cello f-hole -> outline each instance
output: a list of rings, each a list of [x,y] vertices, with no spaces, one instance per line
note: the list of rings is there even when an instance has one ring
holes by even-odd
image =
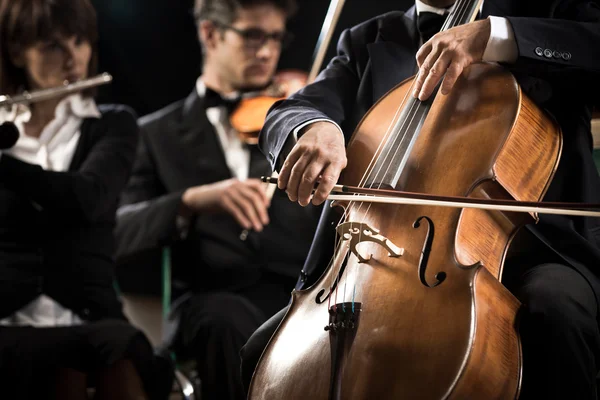
[[[421,254],[418,270],[420,280],[423,285],[430,288],[436,287],[444,281],[446,277],[446,273],[442,271],[437,273],[435,276],[436,282],[429,284],[426,279],[425,275],[433,241],[435,233],[435,229],[433,221],[428,216],[420,216],[413,224],[413,228],[418,229],[421,225],[421,221],[423,220],[427,221],[427,232],[426,237]]]

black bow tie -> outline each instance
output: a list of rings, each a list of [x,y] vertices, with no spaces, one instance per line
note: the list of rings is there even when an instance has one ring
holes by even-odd
[[[417,28],[421,35],[423,42],[427,42],[430,38],[441,30],[442,26],[446,19],[447,15],[441,15],[436,13],[430,12],[420,12],[417,18]]]
[[[228,112],[232,112],[236,108],[239,103],[240,99],[239,97],[233,98],[225,98],[215,91],[207,87],[206,88],[205,95],[203,100],[204,108],[207,109],[213,107],[218,107],[223,106],[227,108]]]

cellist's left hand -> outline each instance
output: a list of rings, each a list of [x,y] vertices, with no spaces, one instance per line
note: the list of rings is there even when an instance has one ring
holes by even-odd
[[[444,79],[440,89],[442,94],[448,94],[454,85],[457,79],[466,67],[482,60],[491,33],[491,24],[489,19],[484,19],[450,29],[435,35],[421,47],[416,56],[419,69],[418,75],[413,92],[413,96],[423,101],[429,97],[442,78]]]

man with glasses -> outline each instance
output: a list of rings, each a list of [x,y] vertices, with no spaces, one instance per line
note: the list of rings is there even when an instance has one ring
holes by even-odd
[[[138,155],[132,178],[123,194],[116,231],[119,242],[118,254],[122,261],[148,250],[170,245],[175,278],[184,287],[174,307],[169,326],[169,349],[173,350],[179,361],[195,360],[202,385],[202,399],[242,399],[243,395],[239,373],[240,365],[239,350],[255,329],[274,313],[286,305],[309,248],[320,211],[318,207],[302,207],[289,201],[283,192],[276,192],[271,201],[258,177],[271,174],[270,164],[257,147],[244,144],[229,124],[229,115],[241,93],[263,88],[271,82],[283,47],[287,40],[286,21],[295,9],[294,0],[196,0],[195,13],[204,60],[202,73],[189,97],[141,119],[141,137]]]

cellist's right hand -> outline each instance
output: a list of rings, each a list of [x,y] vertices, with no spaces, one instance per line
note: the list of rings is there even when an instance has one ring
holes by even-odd
[[[285,161],[278,177],[278,188],[286,190],[290,201],[297,201],[300,205],[305,206],[309,204],[311,194],[317,180],[319,185],[312,199],[313,205],[318,205],[324,202],[337,182],[341,172],[345,168],[347,163],[344,137],[336,125],[330,122],[320,121],[309,125],[303,129],[300,137]]]

